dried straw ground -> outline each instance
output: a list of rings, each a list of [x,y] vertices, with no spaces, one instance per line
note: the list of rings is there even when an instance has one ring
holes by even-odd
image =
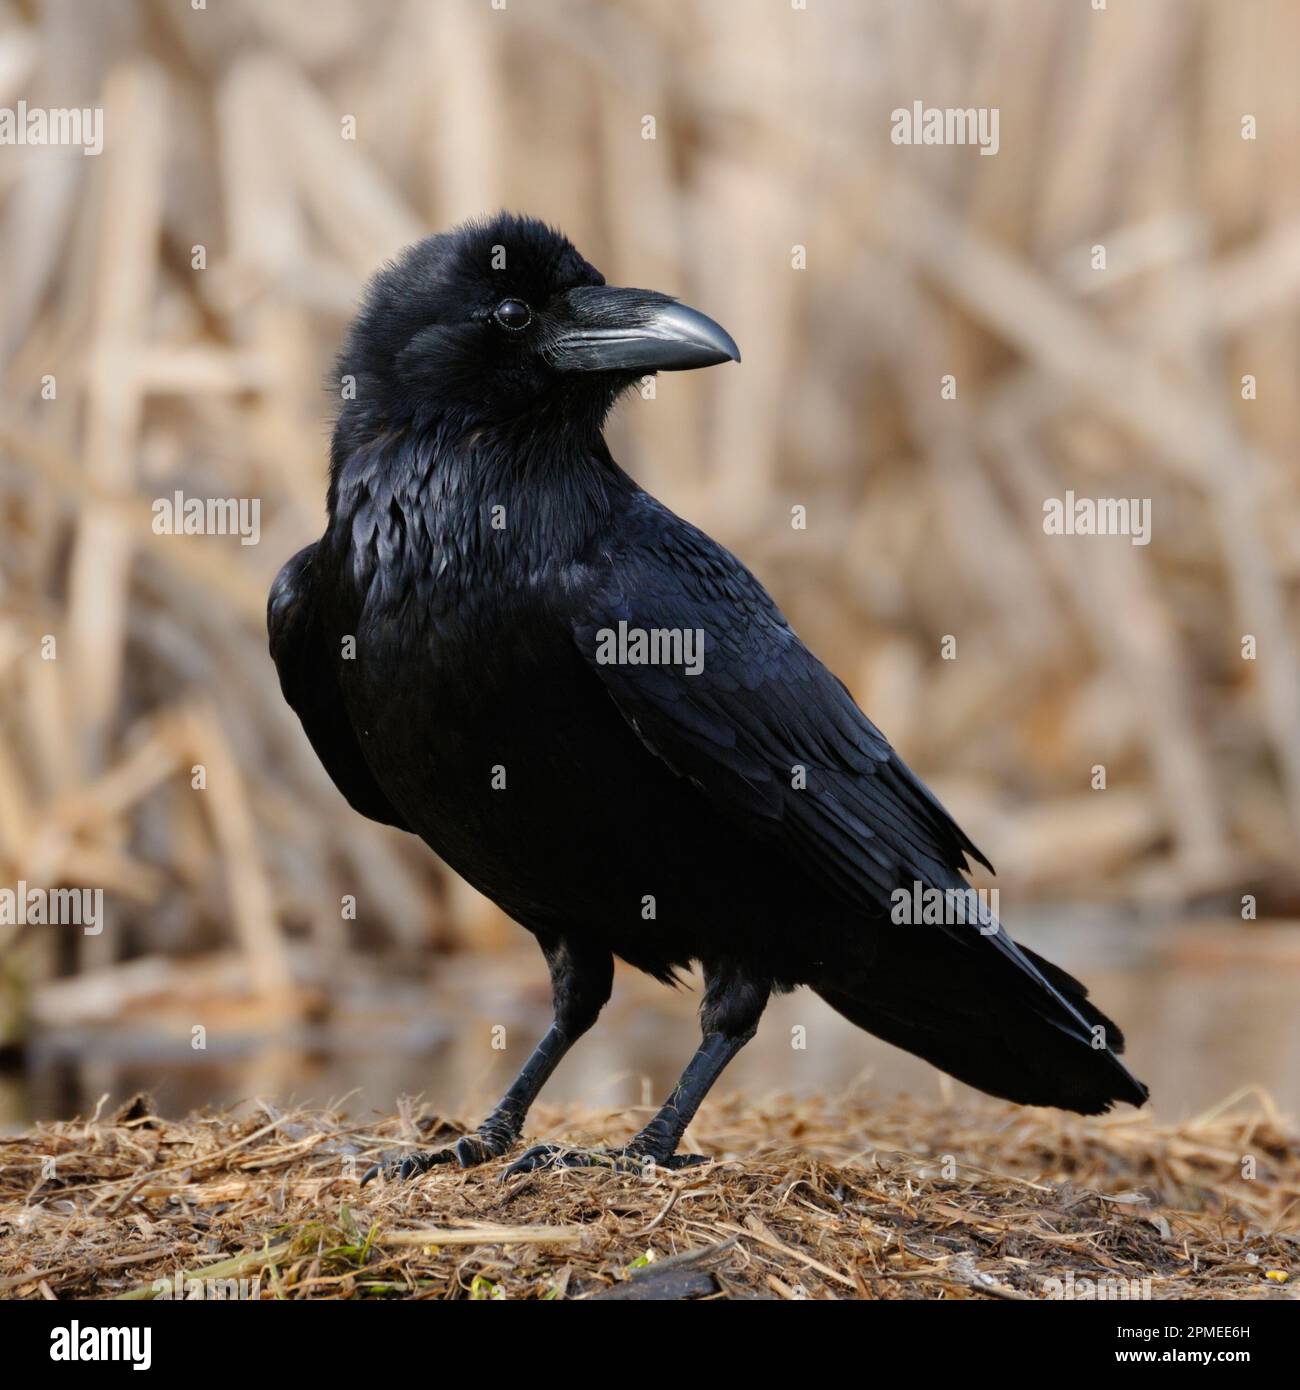
[[[832,1102],[724,1103],[708,1107],[690,1138],[722,1161],[680,1174],[570,1170],[502,1180],[504,1162],[467,1172],[440,1170],[409,1186],[358,1186],[356,1178],[375,1154],[454,1137],[457,1126],[417,1111],[381,1123],[350,1123],[335,1113],[284,1113],[263,1104],[240,1116],[199,1114],[178,1122],[157,1119],[139,1098],[114,1116],[49,1126],[0,1142],[0,1295],[7,1297],[149,1297],[156,1279],[175,1284],[177,1271],[214,1280],[260,1279],[260,1298],[998,1298],[1019,1300],[1050,1297],[1053,1280],[1082,1297],[1099,1280],[1148,1281],[1152,1298],[1294,1298],[1300,1286],[1300,1139],[1263,1096],[1247,1093],[1176,1127],[1133,1113],[1094,1122],[1008,1106],[874,1101],[859,1095]],[[579,1141],[629,1132],[635,1116],[539,1112],[534,1130]]]

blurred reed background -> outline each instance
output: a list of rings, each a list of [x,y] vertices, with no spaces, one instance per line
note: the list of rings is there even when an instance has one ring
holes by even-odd
[[[504,205],[555,221],[612,280],[670,290],[719,318],[743,346],[744,367],[662,379],[656,401],[629,400],[612,424],[614,454],[648,487],[738,551],[999,867],[1003,915],[1037,945],[1055,922],[1071,926],[1065,963],[1102,971],[1114,1013],[1158,1016],[1138,1071],[1169,1062],[1175,1104],[1211,1083],[1296,1083],[1300,793],[1300,397],[1300,7],[1290,0],[807,0],[399,0],[152,0],[0,0],[0,106],[103,107],[104,152],[0,146],[1,884],[102,886],[108,900],[103,934],[3,925],[3,1037],[25,1065],[6,1102],[13,1114],[70,1109],[121,1080],[122,1057],[154,1083],[202,1021],[234,1071],[173,1089],[169,1104],[264,1086],[319,1090],[335,1073],[300,1081],[302,1050],[371,1049],[339,1070],[382,1107],[395,1077],[373,1056],[407,1054],[420,1078],[474,1018],[543,1014],[547,990],[530,942],[409,838],[358,818],[329,784],[279,693],[265,648],[263,598],[280,563],[322,530],[331,359],[366,276],[410,240]],[[1043,502],[1066,493],[1152,499],[1152,544],[1044,535]],[[891,144],[891,111],[918,102],[999,109],[999,152]],[[151,502],[175,493],[261,500],[261,540],[153,534]],[[862,1039],[836,1034],[813,1081],[846,1080],[862,1066]],[[497,1062],[476,1033],[453,1085],[472,1090]],[[657,1031],[648,1023],[624,1030],[632,1069]],[[1208,992],[1229,976],[1238,981],[1206,1034]],[[747,1080],[788,1079],[788,1064],[771,1054]],[[667,1076],[692,1045],[686,1026],[670,1042]],[[264,1042],[272,1023],[298,1030],[277,1050]],[[610,1073],[608,1039],[584,1078]],[[1245,893],[1261,920],[1240,924]]]

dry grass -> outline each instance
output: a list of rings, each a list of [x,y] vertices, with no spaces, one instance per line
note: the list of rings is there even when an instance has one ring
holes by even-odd
[[[89,6],[69,25],[64,5],[0,4],[0,102],[103,106],[107,144],[99,159],[7,149],[0,171],[0,501],[7,537],[0,560],[0,882],[104,887],[113,927],[89,945],[0,929],[25,980],[96,971],[120,957],[238,946],[253,988],[274,999],[290,969],[284,938],[305,935],[336,963],[357,946],[406,950],[499,931],[500,921],[410,842],[353,814],[323,776],[276,688],[261,629],[264,594],[279,563],[321,530],[329,396],[320,388],[363,279],[406,241],[504,204],[562,224],[614,280],[657,285],[696,301],[737,333],[745,368],[681,376],[619,412],[616,451],[653,490],[740,551],[907,757],[928,774],[1020,894],[1164,900],[1256,889],[1262,915],[1296,912],[1294,849],[1300,818],[1300,669],[1297,658],[1300,214],[1295,181],[1300,124],[1291,68],[1300,22],[1291,0],[1116,5],[819,0],[805,10],[716,0],[569,0],[543,6],[414,0]],[[1153,499],[1149,548],[1043,536],[1041,504],[1066,491]],[[1001,110],[1000,153],[891,145],[890,110],[916,100]],[[154,535],[150,504],[180,488],[189,496],[261,500],[262,540]],[[338,923],[344,892],[362,904],[354,931]],[[1097,762],[1111,774],[1104,798],[1088,789]],[[941,402],[937,383],[951,371],[959,399]],[[791,530],[791,505],[807,506],[808,530]],[[208,791],[191,789],[194,764],[210,768]],[[1240,659],[1245,633],[1258,637],[1259,660]],[[944,635],[958,637],[958,660],[939,658]]]
[[[505,1164],[436,1172],[409,1186],[356,1185],[374,1155],[455,1137],[457,1126],[409,1107],[399,1120],[357,1124],[336,1113],[282,1113],[264,1104],[241,1115],[198,1114],[177,1123],[156,1118],[139,1098],[113,1117],[51,1125],[0,1143],[0,1296],[45,1298],[148,1296],[155,1280],[257,1278],[262,1298],[698,1298],[1043,1298],[1055,1279],[1082,1295],[1089,1280],[1148,1280],[1152,1298],[1294,1298],[1300,1286],[1300,1139],[1265,1098],[1247,1093],[1188,1123],[1170,1127],[1143,1113],[1092,1121],[996,1104],[971,1108],[849,1097],[837,1102],[729,1102],[708,1106],[693,1128],[692,1143],[721,1161],[677,1175],[580,1170],[501,1179]],[[631,1132],[632,1115],[562,1114],[542,1108],[534,1131],[590,1143]]]

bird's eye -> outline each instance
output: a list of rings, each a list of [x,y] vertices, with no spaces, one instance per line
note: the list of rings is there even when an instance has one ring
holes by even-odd
[[[500,326],[509,330],[517,331],[526,327],[531,322],[531,310],[525,302],[517,299],[506,299],[497,306],[493,313],[493,317]]]

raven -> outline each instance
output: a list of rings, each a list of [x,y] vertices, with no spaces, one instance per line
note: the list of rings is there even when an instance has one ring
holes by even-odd
[[[676,1148],[707,1090],[756,1029],[770,994],[806,984],[851,1022],[987,1092],[1016,1101],[1100,1114],[1118,1099],[1141,1105],[1148,1093],[1118,1059],[1124,1038],[1069,974],[1013,942],[987,910],[966,908],[968,859],[991,866],[830,673],[801,642],[764,588],[735,556],[641,489],[611,458],[602,428],[616,397],[649,374],[741,360],[735,342],[714,320],[662,293],[609,286],[563,235],[534,219],[504,214],[419,242],[373,278],[338,360],[344,398],[332,441],[326,531],[280,570],[267,603],[270,646],[284,694],[337,787],[360,814],[420,836],[443,860],[537,938],[551,972],[555,1019],[507,1093],[478,1129],[450,1147],[391,1161],[382,1171],[405,1178],[449,1161],[466,1167],[510,1152],[539,1089],[609,999],[615,955],[667,983],[695,963],[703,969],[702,1041],[664,1106],[625,1148],[586,1152],[543,1143],[526,1151],[509,1172],[554,1165],[698,1162]],[[907,911],[936,894],[943,912]]]

